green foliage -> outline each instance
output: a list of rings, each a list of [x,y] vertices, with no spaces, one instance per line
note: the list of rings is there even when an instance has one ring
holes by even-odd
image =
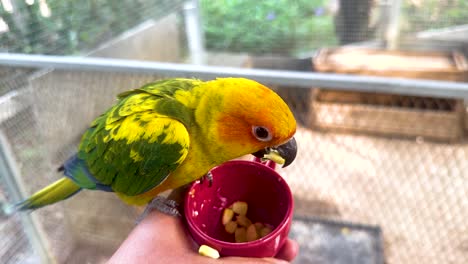
[[[84,0],[80,1],[66,0],[46,0],[52,16],[46,17],[41,14],[39,1],[35,0],[32,5],[26,4],[24,0],[11,0],[14,4],[14,12],[10,13],[0,4],[0,15],[8,26],[10,31],[0,34],[0,50],[12,52],[50,54],[71,54],[85,51],[91,49],[104,42],[150,18],[156,18],[169,13],[179,6],[184,0],[122,0],[118,1],[112,0]]]
[[[431,0],[423,0],[419,1],[404,1],[403,10],[404,17],[403,31],[408,32],[414,32],[432,29],[437,29],[457,25],[463,25],[468,23],[468,0],[453,0],[449,1]]]
[[[206,0],[201,0],[202,14],[207,48],[212,50],[237,51],[256,53],[292,53],[304,49],[314,48],[325,45],[336,43],[334,32],[333,18],[325,13],[325,6],[326,0],[265,0],[261,1],[243,0],[220,0],[216,1]]]
[[[39,0],[28,6],[24,0],[12,0],[15,12],[11,13],[0,4],[0,16],[9,28],[8,32],[0,33],[0,51],[49,54],[73,54],[89,50],[147,19],[160,17],[180,8],[184,0],[84,0],[80,1],[68,0],[46,0],[51,12],[51,17],[41,16]],[[248,0],[200,0],[201,3],[207,49],[214,50],[259,53],[289,54],[337,44],[333,16],[327,13],[326,6],[329,0],[264,0],[260,1]],[[403,1],[403,15],[402,24],[404,32],[413,32],[468,23],[468,0],[423,0],[419,1]]]

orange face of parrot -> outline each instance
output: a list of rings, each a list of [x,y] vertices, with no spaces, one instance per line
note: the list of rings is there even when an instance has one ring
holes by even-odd
[[[222,88],[224,96],[221,99],[220,105],[223,110],[216,116],[215,129],[215,133],[218,138],[218,142],[222,144],[230,156],[236,157],[251,153],[256,153],[256,156],[262,156],[274,151],[285,159],[285,166],[289,165],[294,159],[297,151],[295,139],[293,139],[296,129],[296,122],[292,113],[287,105],[276,93],[264,86],[254,81],[243,79],[221,79],[217,80]]]

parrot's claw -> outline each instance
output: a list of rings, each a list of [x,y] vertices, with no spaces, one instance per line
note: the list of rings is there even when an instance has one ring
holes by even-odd
[[[153,209],[155,209],[165,214],[172,216],[181,217],[181,213],[179,211],[179,204],[174,200],[168,199],[162,196],[156,196],[146,207],[143,213],[139,216],[137,220],[137,224],[143,220]]]
[[[210,187],[212,186],[213,180],[213,176],[211,172],[209,172],[201,178],[200,179],[200,183],[202,183],[205,181],[203,180],[208,180],[209,186]]]

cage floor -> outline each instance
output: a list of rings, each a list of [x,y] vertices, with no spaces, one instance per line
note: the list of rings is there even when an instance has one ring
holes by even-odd
[[[299,254],[294,261],[295,264],[311,263],[358,264],[383,264],[383,249],[381,231],[380,227],[343,222],[334,221],[310,217],[296,216],[293,221],[290,233],[290,237],[298,242],[300,246]]]
[[[299,150],[294,165],[280,171],[287,181],[296,198],[295,211],[297,215],[313,215],[328,219],[380,226],[383,232],[385,263],[448,263],[455,264],[468,263],[468,240],[467,231],[468,205],[467,200],[468,188],[466,172],[468,168],[468,143],[451,144],[427,142],[427,141],[374,137],[364,135],[316,132],[300,127],[295,135]]]

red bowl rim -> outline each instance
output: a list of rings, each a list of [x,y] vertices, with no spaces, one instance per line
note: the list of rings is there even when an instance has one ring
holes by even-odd
[[[215,169],[224,165],[241,164],[247,164],[251,165],[252,163],[259,164],[263,165],[264,168],[272,171],[276,174],[283,180],[285,189],[290,200],[290,205],[285,214],[286,216],[280,223],[271,233],[264,237],[253,241],[247,242],[239,242],[241,243],[233,242],[228,242],[216,239],[209,236],[200,229],[193,221],[191,217],[187,217],[188,213],[188,206],[184,206],[184,217],[189,227],[192,231],[190,232],[195,232],[201,237],[208,242],[213,242],[214,245],[218,245],[224,248],[234,248],[239,249],[251,247],[260,245],[269,241],[276,238],[279,233],[290,224],[292,219],[288,221],[288,216],[292,214],[294,207],[294,199],[291,191],[288,184],[284,179],[278,172],[262,163],[252,161],[244,160],[231,160],[220,165],[212,169]],[[189,192],[200,182],[196,181],[197,182],[192,183],[189,189],[185,198],[185,204],[188,204],[190,197]]]

